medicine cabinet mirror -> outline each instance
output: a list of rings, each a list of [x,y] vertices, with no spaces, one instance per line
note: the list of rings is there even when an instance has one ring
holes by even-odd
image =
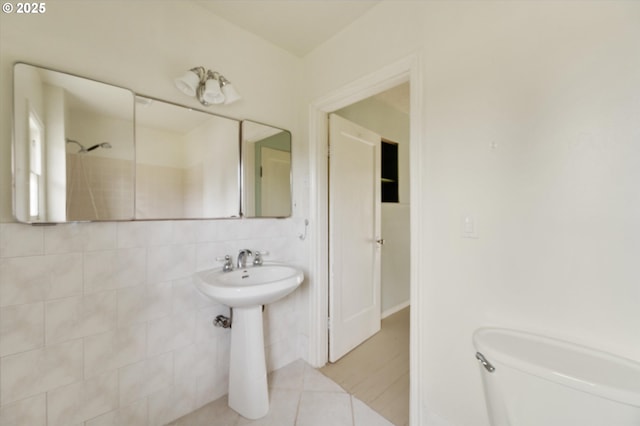
[[[239,141],[240,121],[141,96],[136,96],[135,132],[136,136],[136,219],[190,219],[240,217],[240,146]]]
[[[291,215],[292,205],[291,160],[291,135],[289,131],[244,119],[242,123],[242,143],[243,215],[247,217],[287,217]]]
[[[129,90],[87,79],[18,62],[14,68],[14,174],[14,214],[18,221],[30,223],[52,223],[74,221],[130,220],[134,217],[134,125],[133,120],[134,94]]]
[[[238,217],[287,217],[291,215],[291,133],[285,130],[248,120],[241,121],[135,94],[130,90],[65,73],[18,62],[14,67],[13,205],[16,220],[27,223],[59,223],[79,221],[102,221],[227,218]]]

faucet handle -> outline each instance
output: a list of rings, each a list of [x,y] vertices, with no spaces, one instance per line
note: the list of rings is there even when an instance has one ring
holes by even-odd
[[[263,251],[255,250],[253,251],[254,255],[253,265],[255,266],[259,266],[263,264],[263,260],[262,256],[270,255],[268,251]]]
[[[216,260],[219,261],[224,262],[223,268],[223,272],[227,272],[233,270],[233,266],[232,259],[230,255],[226,255],[223,257],[217,257]]]

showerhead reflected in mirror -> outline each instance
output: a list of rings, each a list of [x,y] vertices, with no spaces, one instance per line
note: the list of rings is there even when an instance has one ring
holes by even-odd
[[[242,163],[243,185],[243,215],[247,217],[289,217],[291,213],[291,133],[285,130],[252,121],[244,120],[242,124]]]
[[[76,145],[79,147],[79,151],[76,153],[86,153],[94,150],[100,148],[111,149],[112,147],[111,143],[105,142],[97,144],[96,144],[87,148],[84,145],[77,141],[67,138],[66,141],[67,144],[71,143]]]
[[[134,170],[133,94],[129,90],[64,73],[26,64],[19,63],[14,66],[14,212],[17,221],[32,223],[55,223],[75,221],[129,220],[133,218],[133,184]]]

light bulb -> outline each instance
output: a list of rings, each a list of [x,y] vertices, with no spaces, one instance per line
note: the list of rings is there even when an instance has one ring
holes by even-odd
[[[224,94],[225,98],[225,104],[230,104],[242,98],[232,85],[231,83],[227,82],[222,86],[222,93]]]
[[[198,86],[200,82],[200,78],[195,72],[191,71],[187,71],[183,76],[175,79],[174,81],[176,86],[180,91],[189,96],[195,97]]]
[[[204,90],[202,94],[202,100],[209,104],[219,104],[225,102],[225,96],[222,92],[218,80],[210,78],[206,82]]]

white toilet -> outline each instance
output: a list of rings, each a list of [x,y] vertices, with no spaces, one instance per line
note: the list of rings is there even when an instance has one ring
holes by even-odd
[[[481,369],[487,405],[492,426],[640,426],[640,363],[562,341],[518,331],[494,328],[481,328],[474,333],[473,339]]]

